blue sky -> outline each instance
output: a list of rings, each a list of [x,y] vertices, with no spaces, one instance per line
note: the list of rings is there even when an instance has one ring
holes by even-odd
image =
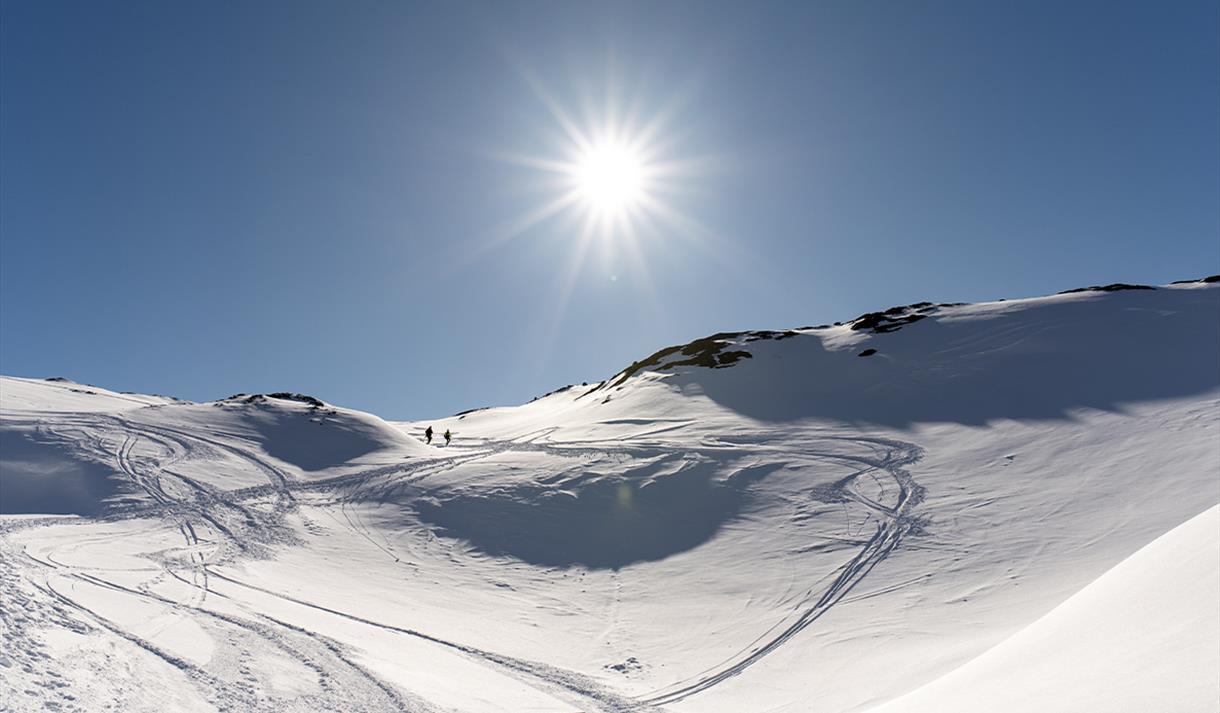
[[[111,388],[206,400],[240,392],[295,390],[392,418],[425,418],[485,405],[517,403],[566,383],[598,380],[659,348],[719,331],[818,324],[901,303],[1027,296],[1105,281],[1164,282],[1220,272],[1220,8],[1216,2],[978,2],[614,3],[56,2],[8,0],[0,4],[0,371],[19,376],[61,375]],[[567,144],[556,110],[583,128],[628,112],[641,123],[656,119],[659,153],[685,167],[660,199],[682,221],[650,220],[632,235],[598,234],[582,254],[578,214],[563,213],[510,232],[557,192],[544,172],[505,157],[564,158]]]

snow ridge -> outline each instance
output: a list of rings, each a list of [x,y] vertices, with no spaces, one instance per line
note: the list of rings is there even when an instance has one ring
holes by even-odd
[[[1141,549],[1154,540],[1155,560],[1201,562],[1215,541],[1191,518],[1220,504],[1220,284],[1209,278],[1151,289],[1112,285],[1046,297],[971,305],[916,303],[824,327],[719,334],[658,352],[599,384],[564,387],[520,407],[483,409],[425,423],[394,423],[291,392],[236,396],[202,405],[64,382],[0,377],[0,699],[6,709],[462,711],[860,711],[977,709],[978,692],[1013,685],[1011,658],[1050,645],[1084,690],[1120,690],[1127,679],[1152,687],[1219,648],[1214,567],[1158,569]],[[1158,577],[1182,594],[1158,622],[1119,642],[1094,642],[1076,632],[1097,613],[1126,611],[1122,593],[1155,585]],[[1201,685],[1176,689],[1165,710],[1219,710],[1220,677],[1197,673]],[[1048,710],[1088,706],[1060,681],[1036,706]],[[1143,652],[1163,663],[1141,679],[1128,668]],[[428,425],[455,433],[451,446],[423,442]],[[1123,649],[1109,668],[1081,666],[1081,659]]]

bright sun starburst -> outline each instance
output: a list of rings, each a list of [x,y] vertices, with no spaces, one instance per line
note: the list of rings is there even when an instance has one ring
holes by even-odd
[[[496,151],[497,158],[532,170],[516,186],[532,196],[521,215],[495,232],[469,259],[530,233],[545,223],[554,224],[548,235],[559,242],[540,237],[536,245],[548,250],[558,246],[562,252],[561,269],[555,273],[556,294],[549,302],[549,315],[539,316],[544,331],[538,338],[539,353],[546,354],[556,338],[573,291],[583,279],[599,277],[630,291],[647,303],[656,298],[652,275],[655,264],[669,264],[690,248],[728,265],[722,253],[727,243],[682,210],[701,203],[699,181],[725,169],[723,155],[691,155],[698,122],[688,113],[689,88],[672,84],[666,93],[647,92],[645,85],[629,86],[609,77],[604,89],[578,83],[566,104],[524,69],[522,75],[550,116],[550,127],[540,123],[535,152]],[[679,129],[686,118],[694,122]]]
[[[544,201],[516,222],[501,239],[508,239],[553,218],[573,218],[580,248],[585,250],[590,242],[599,242],[607,251],[615,247],[637,252],[635,244],[646,235],[692,233],[693,222],[679,211],[671,199],[679,193],[689,194],[687,182],[699,171],[699,162],[690,158],[679,158],[669,122],[674,118],[681,94],[650,115],[641,113],[640,101],[619,101],[614,92],[608,90],[604,104],[580,103],[578,112],[572,111],[537,83],[530,82],[554,121],[557,131],[548,142],[553,148],[549,155],[506,154],[503,158],[539,171]]]
[[[614,141],[603,141],[591,145],[579,155],[573,165],[574,186],[586,208],[602,217],[613,217],[638,207],[646,192],[647,166],[642,156],[628,144]]]

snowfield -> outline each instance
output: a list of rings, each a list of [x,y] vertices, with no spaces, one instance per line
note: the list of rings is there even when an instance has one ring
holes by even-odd
[[[1150,289],[1098,288],[1047,297],[968,305],[913,304],[826,327],[717,335],[649,356],[602,382],[568,387],[519,407],[486,409],[426,422],[394,423],[295,394],[240,395],[207,404],[119,393],[66,381],[3,377],[0,388],[0,709],[19,711],[689,711],[693,712],[1220,711],[1220,283],[1200,281]]]

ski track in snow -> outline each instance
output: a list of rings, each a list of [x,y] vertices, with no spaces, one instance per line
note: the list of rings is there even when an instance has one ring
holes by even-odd
[[[275,709],[274,702],[258,698],[253,677],[235,682],[173,655],[72,599],[71,592],[51,583],[58,576],[156,603],[227,632],[220,640],[238,649],[262,646],[284,651],[316,672],[323,695],[352,690],[364,690],[363,703],[381,710],[428,710],[427,702],[406,699],[397,689],[354,663],[338,643],[243,606],[251,618],[224,615],[206,607],[208,597],[230,598],[213,590],[209,581],[217,579],[351,621],[423,640],[469,657],[584,710],[621,711],[646,710],[685,700],[745,671],[822,617],[904,541],[919,524],[911,512],[924,493],[904,468],[923,456],[920,447],[890,439],[825,437],[830,450],[803,450],[802,455],[850,464],[858,470],[830,486],[812,489],[810,498],[823,502],[854,501],[874,512],[878,523],[875,531],[823,590],[809,589],[789,616],[736,654],[696,675],[641,696],[620,695],[586,675],[549,664],[519,659],[436,637],[422,631],[386,624],[243,582],[211,568],[271,545],[293,543],[293,535],[282,519],[298,505],[296,493],[333,494],[342,523],[398,564],[404,560],[383,537],[379,542],[349,503],[383,499],[440,472],[503,453],[535,451],[568,458],[614,454],[642,458],[672,455],[725,457],[767,453],[767,442],[705,442],[702,447],[641,440],[636,444],[547,440],[556,428],[541,429],[509,440],[484,440],[439,457],[386,466],[318,481],[298,482],[264,457],[230,443],[162,425],[155,426],[111,414],[65,414],[53,421],[43,414],[34,425],[46,433],[70,440],[101,457],[106,454],[128,481],[147,496],[147,503],[121,505],[107,519],[154,517],[170,523],[180,532],[189,566],[179,567],[182,557],[162,557],[160,576],[133,588],[107,580],[104,576],[26,554],[23,561],[43,570],[37,589],[49,597],[51,605],[75,612],[81,619],[124,638],[186,673],[218,708]],[[266,485],[224,491],[173,471],[176,462],[215,451],[242,460],[267,479]],[[858,492],[860,478],[875,478],[879,472],[889,476],[898,493],[888,505]],[[170,576],[197,592],[189,601],[174,601],[152,591],[153,585]],[[842,453],[842,446],[864,446],[872,454],[865,456]],[[273,501],[271,512],[250,507],[250,501]],[[659,427],[640,436],[655,436],[686,424]],[[342,711],[351,701],[329,700],[326,705]],[[347,680],[329,681],[344,670]],[[215,539],[200,538],[201,529]]]
[[[282,652],[314,672],[320,692],[302,697],[307,709],[430,711],[431,705],[410,699],[354,662],[339,643],[242,606],[254,620],[220,613],[203,607],[208,596],[225,597],[209,588],[209,563],[200,548],[195,522],[206,523],[229,544],[227,559],[248,548],[248,543],[282,540],[278,523],[255,517],[236,498],[180,475],[172,477],[188,485],[199,499],[173,497],[161,480],[168,466],[188,456],[201,443],[217,448],[249,462],[266,475],[276,496],[276,520],[296,505],[285,475],[277,467],[242,449],[166,427],[152,427],[110,415],[68,415],[64,424],[73,427],[93,425],[119,444],[112,450],[113,462],[123,475],[150,498],[151,505],[122,507],[107,520],[154,516],[173,524],[183,537],[190,561],[190,579],[176,570],[172,558],[161,559],[162,575],[133,589],[77,567],[57,562],[50,554],[45,561],[23,552],[25,562],[41,570],[41,577],[29,577],[35,589],[47,597],[56,611],[76,613],[76,622],[83,620],[123,638],[185,673],[209,702],[221,710],[283,710],[282,701],[264,698],[249,667],[242,663],[234,670],[224,665],[220,674],[184,660],[128,630],[73,598],[72,587],[56,586],[55,579],[71,580],[155,603],[197,621],[203,620],[219,630],[230,660],[248,661],[256,657],[251,652],[271,648]],[[152,592],[152,584],[168,575],[197,591],[196,597],[182,603]],[[132,455],[142,438],[170,455],[163,461]],[[239,526],[227,525],[206,506],[219,504],[238,513]],[[39,650],[39,645],[25,636],[23,642],[5,641],[15,650]],[[1,579],[6,602],[15,592],[10,579]],[[18,559],[5,552],[6,565],[15,566]],[[92,441],[95,450],[104,446],[104,437]],[[51,432],[56,427],[43,421],[39,426]],[[73,709],[65,702],[56,703],[63,709]],[[48,523],[63,522],[53,517]]]
[[[264,614],[251,612],[258,624],[201,608],[209,595],[229,598],[209,589],[209,576],[349,620],[427,641],[488,664],[572,704],[607,711],[640,710],[643,706],[598,684],[589,677],[548,664],[521,660],[449,641],[411,629],[381,623],[248,584],[208,569],[249,549],[251,544],[287,543],[282,517],[297,506],[293,490],[322,491],[341,485],[357,484],[391,474],[416,480],[467,461],[485,457],[487,453],[441,458],[410,465],[382,467],[321,482],[296,483],[277,467],[257,455],[232,445],[164,426],[153,426],[110,415],[96,414],[66,414],[61,423],[51,424],[44,416],[36,425],[50,434],[58,428],[86,428],[106,435],[90,442],[90,451],[106,451],[121,474],[150,499],[150,504],[123,506],[105,519],[153,517],[172,523],[183,537],[185,548],[192,550],[201,545],[194,524],[202,521],[223,538],[211,562],[200,552],[191,551],[191,578],[184,577],[167,559],[161,562],[164,574],[198,590],[198,597],[182,603],[151,592],[151,581],[133,589],[55,561],[49,554],[45,561],[23,552],[25,562],[43,570],[42,583],[33,586],[61,607],[157,656],[187,674],[221,710],[280,710],[274,702],[257,699],[253,678],[236,685],[168,652],[112,622],[47,581],[50,574],[159,603],[182,613],[239,629],[240,637],[257,639],[305,663],[320,676],[333,676],[335,671],[352,671],[358,679],[321,686],[337,698],[317,704],[328,710],[351,710],[348,692],[372,686],[383,695],[382,705],[367,697],[355,710],[431,710],[423,701],[407,701],[393,687],[351,661],[337,643]],[[200,443],[242,459],[267,476],[269,484],[226,492],[169,471],[168,467],[197,451]],[[350,517],[345,504],[361,496],[346,496],[339,503],[348,526],[390,557],[397,558],[390,549],[376,542],[365,527]],[[242,501],[274,496],[276,504],[272,517],[255,515]],[[161,474],[169,474],[189,488],[193,497],[177,498],[165,490]],[[168,454],[164,461],[132,455],[142,438]],[[32,642],[11,642],[16,650],[39,650]],[[216,510],[237,512],[238,518],[217,515]],[[106,436],[118,442],[111,450],[105,447]],[[306,655],[301,639],[315,651]],[[318,662],[327,656],[335,666]],[[5,587],[5,600],[9,600],[10,588]]]
[[[596,711],[800,709],[859,711],[923,687],[1031,624],[1142,547],[1216,504],[1220,288],[1199,281],[1152,289],[1103,288],[985,304],[896,307],[864,318],[899,315],[882,329],[861,321],[774,335],[719,335],[680,348],[689,357],[709,342],[746,347],[751,357],[728,371],[647,359],[587,390],[559,389],[532,406],[479,410],[432,423],[439,429],[470,428],[450,447],[427,449],[404,440],[409,427],[290,394],[227,399],[212,407],[73,384],[4,377],[5,508],[0,530],[0,708],[22,710],[418,711],[505,708]],[[1195,631],[1144,632],[1135,653],[1170,659],[1170,669],[1200,659],[1177,645]],[[1129,662],[1097,676],[1111,691],[1144,669]],[[1206,710],[1215,687],[1194,692],[1182,710]],[[1083,663],[1076,653],[1053,662],[1070,680]],[[1082,699],[1069,679],[1054,692],[1080,710]],[[1194,637],[1197,651],[1214,651],[1214,629]],[[985,676],[961,690],[996,690],[996,679]],[[1194,624],[1199,612],[1186,607],[1167,619]],[[318,587],[314,573],[352,579]],[[888,437],[913,433],[928,448]],[[1184,587],[1207,586],[1178,571]],[[1191,598],[1201,612],[1215,597]]]
[[[843,456],[823,456],[864,463],[867,467],[835,483],[835,491],[864,505],[882,516],[875,533],[810,605],[790,616],[782,630],[701,674],[693,680],[681,682],[641,698],[642,702],[652,705],[663,705],[677,702],[704,691],[740,673],[774,651],[826,613],[846,595],[901,544],[903,538],[919,527],[919,522],[910,512],[924,498],[924,491],[903,467],[920,460],[923,450],[912,444],[889,439],[859,438],[854,442],[874,445],[886,449],[881,459]],[[854,487],[856,480],[875,469],[883,470],[893,478],[900,490],[893,506],[882,505],[858,493]],[[812,589],[803,602],[809,603],[814,593]],[[822,497],[830,495],[823,490]]]
[[[829,441],[863,445],[878,454],[872,457],[844,455],[839,453],[805,452],[805,456],[849,462],[863,467],[827,488],[815,488],[815,499],[850,499],[875,512],[880,519],[875,533],[864,543],[859,552],[843,566],[829,586],[821,591],[810,590],[802,600],[802,605],[785,620],[783,628],[777,632],[775,627],[745,650],[690,679],[633,699],[643,707],[656,707],[682,701],[739,674],[777,649],[830,610],[901,544],[904,538],[920,527],[920,521],[910,513],[924,497],[924,489],[915,482],[905,467],[918,461],[924,454],[919,446],[894,439],[829,437]],[[476,454],[460,456],[466,462],[508,452],[541,452],[568,457],[619,453],[639,457],[681,453],[698,453],[700,449],[613,445],[593,442],[539,442],[558,429],[547,428],[508,440],[485,440],[478,445]],[[893,505],[884,505],[858,492],[855,487],[856,481],[865,476],[874,477],[876,471],[885,472],[897,485],[898,494]],[[722,455],[727,451],[748,455],[751,449],[739,445],[711,448],[706,451]],[[373,541],[367,530],[348,519],[349,523],[380,549],[386,549]],[[391,486],[382,485],[375,494],[381,498]],[[357,490],[351,500],[363,499]],[[539,674],[539,678],[550,679],[548,674]]]

